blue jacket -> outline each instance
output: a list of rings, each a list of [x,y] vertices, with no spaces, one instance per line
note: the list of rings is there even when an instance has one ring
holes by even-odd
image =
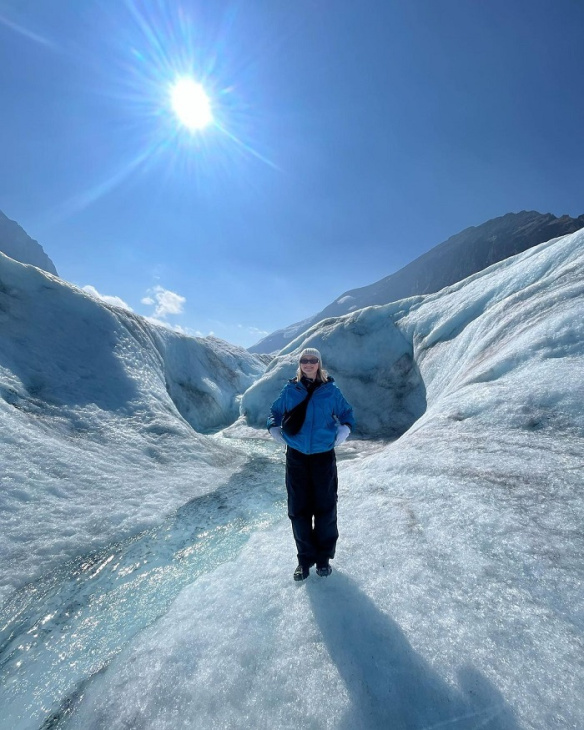
[[[302,427],[298,433],[293,436],[282,433],[283,438],[289,446],[305,454],[311,454],[325,452],[333,449],[337,431],[337,425],[346,424],[352,429],[355,424],[352,408],[345,399],[340,390],[334,383],[333,379],[329,377],[327,382],[320,385],[314,392],[307,406],[306,418]],[[267,422],[268,429],[281,424],[284,413],[292,409],[307,397],[308,392],[304,384],[295,378],[287,383],[272,406],[270,415]]]

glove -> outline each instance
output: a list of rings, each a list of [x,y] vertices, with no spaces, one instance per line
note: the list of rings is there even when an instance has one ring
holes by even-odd
[[[273,439],[277,442],[286,445],[286,443],[282,435],[280,427],[274,426],[269,429],[269,432]]]
[[[346,425],[340,425],[337,429],[337,435],[335,440],[334,447],[336,447],[343,443],[347,439],[351,432],[350,428]]]

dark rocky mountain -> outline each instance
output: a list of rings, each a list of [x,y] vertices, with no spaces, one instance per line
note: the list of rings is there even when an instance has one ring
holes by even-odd
[[[498,262],[548,240],[574,232],[584,227],[584,214],[575,219],[565,215],[559,218],[551,214],[542,214],[535,211],[523,211],[519,213],[510,213],[477,226],[468,228],[446,240],[395,273],[367,286],[348,291],[314,316],[268,335],[248,350],[254,353],[269,353],[279,351],[309,327],[325,318],[339,316],[368,306],[383,304],[416,295],[434,293]]]
[[[26,264],[31,264],[50,273],[58,276],[56,268],[39,243],[28,236],[18,223],[8,218],[5,214],[0,211],[0,251],[13,259]]]

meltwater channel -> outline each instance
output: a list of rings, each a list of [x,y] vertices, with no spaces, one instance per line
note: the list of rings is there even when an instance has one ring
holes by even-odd
[[[161,617],[183,587],[237,554],[252,533],[285,517],[286,511],[283,481],[283,453],[271,444],[257,440],[240,442],[249,455],[244,467],[216,491],[187,503],[161,525],[62,567],[59,571],[26,586],[10,599],[0,613],[0,730],[63,730],[93,677],[106,670],[112,660],[138,633]]]

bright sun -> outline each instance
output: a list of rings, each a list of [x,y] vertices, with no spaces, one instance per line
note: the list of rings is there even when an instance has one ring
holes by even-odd
[[[213,119],[210,100],[201,84],[195,82],[192,78],[184,77],[176,81],[171,88],[170,94],[172,107],[177,117],[184,126],[193,131],[202,129],[211,123]]]

